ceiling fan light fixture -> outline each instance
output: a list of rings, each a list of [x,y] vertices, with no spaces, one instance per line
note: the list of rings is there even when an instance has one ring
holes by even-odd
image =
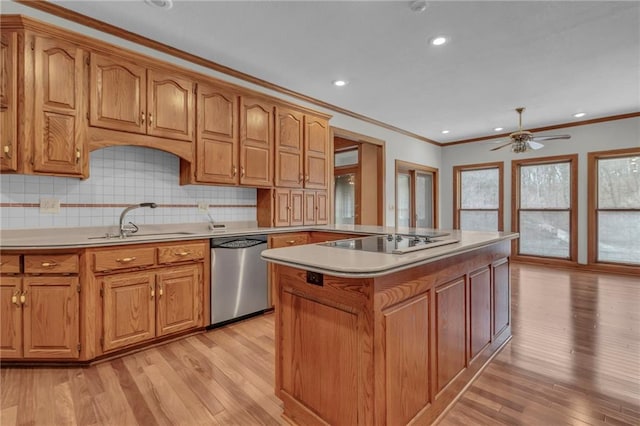
[[[577,118],[581,118],[585,116],[587,114],[584,112],[580,112],[573,114],[573,117]]]

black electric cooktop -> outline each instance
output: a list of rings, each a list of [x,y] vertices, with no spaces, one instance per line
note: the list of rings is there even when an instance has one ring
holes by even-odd
[[[437,233],[414,234],[394,234],[370,236],[366,237],[335,241],[324,243],[322,245],[339,248],[371,252],[394,254],[402,254],[459,242],[459,240],[454,238],[444,238],[450,235],[447,233]]]

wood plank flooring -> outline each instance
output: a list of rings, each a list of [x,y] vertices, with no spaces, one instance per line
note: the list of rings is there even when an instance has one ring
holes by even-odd
[[[640,278],[580,272],[515,264],[512,268],[513,339],[481,374],[439,423],[446,425],[640,425]],[[280,425],[281,403],[273,394],[274,358],[273,315],[266,315],[86,368],[1,368],[0,373],[0,425]]]

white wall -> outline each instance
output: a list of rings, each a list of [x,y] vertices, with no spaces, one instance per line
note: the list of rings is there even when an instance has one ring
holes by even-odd
[[[578,263],[587,263],[587,153],[591,152],[636,147],[640,147],[640,117],[625,119],[543,132],[539,134],[571,134],[571,139],[544,142],[545,146],[542,150],[518,154],[512,153],[508,147],[497,151],[489,151],[497,145],[492,142],[501,139],[463,144],[443,148],[441,177],[443,182],[441,194],[441,204],[442,208],[441,227],[446,228],[453,226],[453,196],[452,173],[453,166],[500,161],[504,161],[504,230],[511,230],[511,160],[515,159],[545,157],[557,155],[578,154]]]
[[[255,85],[209,69],[127,41],[48,14],[38,10],[10,1],[2,0],[1,14],[21,14],[92,37],[171,63],[205,74],[285,100],[320,111],[332,114],[331,125],[386,141],[385,182],[385,223],[390,226],[394,225],[395,215],[394,207],[395,200],[394,175],[396,159],[417,163],[440,169],[441,165],[441,151],[439,147],[386,129],[358,119],[321,108]],[[440,190],[447,187],[440,184]],[[440,208],[440,218],[443,212]]]

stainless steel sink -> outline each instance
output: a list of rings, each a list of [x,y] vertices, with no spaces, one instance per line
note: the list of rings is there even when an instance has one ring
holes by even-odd
[[[174,236],[193,235],[193,232],[158,232],[156,233],[138,233],[126,236],[126,237],[122,239],[131,239],[143,237],[166,236]],[[120,239],[120,236],[117,234],[111,234],[107,233],[107,234],[100,236],[88,237],[88,239]]]

